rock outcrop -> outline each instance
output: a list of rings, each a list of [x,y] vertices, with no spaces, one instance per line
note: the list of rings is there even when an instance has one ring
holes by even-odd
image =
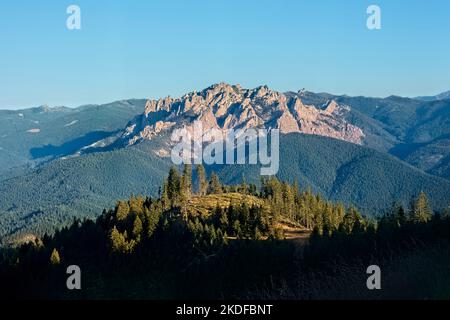
[[[364,133],[360,128],[346,121],[346,116],[350,110],[349,106],[340,105],[332,100],[321,106],[306,105],[302,103],[301,90],[297,96],[289,96],[272,90],[265,86],[261,86],[254,89],[244,89],[239,85],[231,85],[224,83],[219,83],[198,92],[191,92],[179,98],[168,97],[157,100],[149,100],[146,105],[144,114],[126,128],[122,136],[128,144],[134,144],[145,139],[150,140],[162,133],[178,128],[192,126],[195,121],[201,121],[204,129],[216,129],[221,130],[254,128],[279,129],[281,133],[289,133],[296,132],[331,137],[358,144],[363,144]]]

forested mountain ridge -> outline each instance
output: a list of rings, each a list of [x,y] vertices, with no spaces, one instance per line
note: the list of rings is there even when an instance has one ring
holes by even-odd
[[[450,91],[448,91],[432,96],[423,96],[417,97],[415,98],[421,100],[426,101],[432,101],[445,100],[449,100],[450,98]]]
[[[329,199],[355,205],[365,212],[372,215],[380,215],[389,207],[385,204],[396,202],[406,205],[413,194],[417,194],[423,191],[430,195],[435,209],[447,207],[450,201],[449,194],[449,184],[447,180],[429,175],[393,157],[372,149],[329,138],[311,135],[290,134],[280,137],[280,169],[277,176],[284,180],[292,182],[296,179],[302,188],[311,188]],[[232,166],[220,165],[214,167],[223,181],[238,183],[242,176],[255,183],[258,171],[257,166]]]
[[[297,299],[351,298],[355,299],[448,298],[448,263],[448,248],[450,223],[448,210],[433,216],[426,194],[421,193],[411,201],[410,207],[394,206],[389,213],[377,220],[369,219],[352,207],[346,209],[342,204],[329,202],[310,191],[300,192],[296,183],[290,184],[274,178],[264,179],[259,188],[244,181],[238,185],[224,186],[214,172],[208,178],[202,165],[195,168],[196,179],[192,180],[193,168],[186,165],[181,173],[172,167],[157,197],[132,196],[127,200],[118,201],[114,209],[107,210],[96,220],[74,221],[70,227],[63,228],[54,235],[35,239],[19,248],[0,249],[0,296],[48,299],[175,299],[180,297],[198,299],[248,298]],[[383,279],[389,279],[381,290],[366,290],[366,266],[375,263],[383,268]],[[312,232],[308,242],[286,240],[281,226],[286,223],[300,226]],[[66,265],[78,265],[82,271],[82,290],[66,290]],[[406,267],[400,277],[394,277],[398,272],[398,267]],[[197,211],[199,201],[205,210]],[[424,260],[428,272],[422,273]]]
[[[126,198],[131,194],[143,194],[156,195],[165,173],[171,164],[170,158],[162,158],[155,154],[153,150],[161,148],[156,139],[123,149],[100,153],[95,153],[79,157],[53,162],[30,174],[5,181],[0,186],[0,223],[2,235],[9,237],[26,233],[41,234],[71,222],[74,217],[96,217],[102,208],[113,206],[115,199]],[[302,190],[311,189],[329,199],[341,201],[347,205],[354,205],[370,215],[379,215],[389,209],[392,203],[397,202],[406,205],[412,197],[423,191],[427,193],[433,206],[438,210],[449,205],[450,182],[426,174],[392,157],[371,149],[330,138],[292,133],[280,137],[280,170],[278,176],[282,179],[292,183],[297,180]],[[260,185],[260,171],[257,165],[226,165],[206,167],[207,171],[215,170],[225,184],[240,184],[243,176],[249,182]]]
[[[40,163],[74,154],[84,147],[91,145],[99,140],[110,136],[119,130],[123,129],[132,118],[143,112],[146,100],[133,99],[115,102],[103,105],[88,105],[75,108],[41,106],[41,107],[19,110],[0,110],[0,182],[10,169],[22,166],[34,166]]]
[[[347,118],[349,122],[356,125],[362,129],[365,135],[365,145],[381,151],[387,152],[429,173],[449,179],[449,173],[450,145],[449,141],[450,127],[450,99],[434,99],[426,100],[406,98],[395,96],[384,98],[359,97],[339,96],[327,94],[317,94],[306,91],[296,93],[287,93],[292,96],[301,96],[305,103],[316,105],[320,105],[333,98],[337,103],[350,106],[352,111]]]

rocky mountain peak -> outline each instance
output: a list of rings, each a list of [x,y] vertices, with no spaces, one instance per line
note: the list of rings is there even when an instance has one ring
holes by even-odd
[[[271,129],[275,128],[280,129],[281,133],[297,132],[327,136],[348,141],[353,143],[362,144],[364,134],[361,129],[347,122],[346,117],[350,107],[342,106],[332,99],[323,105],[317,106],[304,104],[302,100],[303,90],[293,96],[275,91],[264,85],[251,89],[245,89],[238,85],[232,85],[225,83],[219,83],[199,91],[190,92],[179,98],[169,97],[147,101],[144,113],[135,123],[131,123],[124,132],[123,137],[129,144],[133,144],[141,140],[152,139],[162,133],[183,126],[189,127],[196,121],[201,121],[204,128],[213,128],[221,130],[234,129],[242,129],[254,127]]]

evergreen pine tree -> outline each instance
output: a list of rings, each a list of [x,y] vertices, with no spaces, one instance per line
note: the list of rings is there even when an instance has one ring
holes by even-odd
[[[54,248],[51,254],[50,259],[50,263],[53,265],[59,265],[61,261],[59,253],[56,248]]]
[[[229,223],[227,212],[225,210],[221,210],[219,223],[221,228],[224,228],[224,230],[227,230]]]
[[[397,217],[399,225],[402,226],[406,223],[406,216],[405,211],[402,205],[401,204],[398,208],[397,213]]]
[[[202,166],[204,165],[197,165],[196,169],[197,175],[198,191],[198,195],[202,196],[207,194],[208,189],[208,181],[207,183],[205,168]]]
[[[168,182],[168,197],[172,206],[179,206],[181,187],[181,179],[179,173],[176,168],[172,166],[169,171]]]
[[[221,194],[222,192],[222,187],[219,178],[216,173],[212,172],[211,177],[209,184],[209,188],[208,193],[211,194]]]
[[[127,217],[130,211],[130,208],[127,202],[125,201],[118,201],[118,202],[116,206],[116,217],[118,221],[124,221]]]
[[[189,164],[185,164],[183,170],[182,178],[181,183],[181,187],[183,196],[188,199],[191,197],[192,191],[192,166]]]
[[[222,228],[218,228],[216,233],[217,235],[217,239],[218,243],[220,246],[224,245],[224,235],[221,229]]]
[[[181,176],[180,203],[182,216],[184,221],[187,221],[188,215],[188,200],[190,199],[192,191],[192,168],[190,164],[185,164],[184,167],[182,177]]]
[[[129,203],[129,211],[130,213],[139,214],[143,214],[143,212],[144,200],[142,196],[137,196],[136,198],[133,194],[130,198]]]
[[[239,221],[240,220],[236,220],[233,224],[233,230],[234,232],[236,237],[239,238],[240,238],[242,234],[241,225]]]
[[[140,237],[143,231],[143,225],[139,215],[136,215],[135,218],[133,225],[132,235],[134,239],[140,240]]]
[[[250,210],[246,202],[244,201],[241,206],[240,209],[240,219],[239,219],[241,223],[240,227],[243,234],[245,237],[249,233],[250,217]]]
[[[253,235],[254,240],[258,240],[262,239],[262,235],[258,227],[257,226],[254,230],[254,237]]]
[[[210,244],[213,245],[217,243],[217,234],[215,229],[213,225],[212,224],[209,230]]]
[[[123,234],[119,232],[115,225],[110,233],[109,238],[110,243],[112,251],[115,253],[120,253],[125,251],[126,245],[126,240]]]
[[[415,201],[412,202],[412,206],[410,212],[410,218],[412,222],[417,223],[421,223],[430,221],[432,216],[432,212],[429,206],[427,197],[425,193],[421,192]]]
[[[171,204],[168,191],[168,183],[166,180],[163,185],[161,196],[161,199],[163,210],[167,210],[169,209]]]

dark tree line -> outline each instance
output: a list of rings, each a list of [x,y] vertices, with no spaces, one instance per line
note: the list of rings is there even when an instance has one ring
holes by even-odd
[[[291,184],[280,181],[275,177],[262,180],[260,188],[246,182],[244,177],[240,185],[224,186],[214,172],[208,179],[203,166],[197,166],[194,173],[191,166],[185,166],[181,173],[175,168],[171,168],[157,198],[135,196],[117,202],[114,208],[107,210],[96,220],[74,220],[71,226],[61,229],[51,236],[44,236],[17,248],[5,248],[0,251],[0,280],[7,292],[23,297],[64,297],[64,265],[79,264],[93,277],[94,296],[116,291],[124,277],[140,292],[161,292],[160,284],[169,291],[171,298],[180,287],[191,295],[198,294],[190,283],[201,283],[203,287],[197,288],[204,294],[211,289],[211,283],[223,283],[223,291],[235,295],[238,290],[248,290],[252,285],[271,282],[274,276],[289,279],[298,271],[292,269],[294,259],[302,271],[320,274],[334,271],[336,259],[342,259],[348,263],[355,261],[376,262],[386,258],[386,254],[400,254],[423,245],[449,241],[450,229],[449,211],[434,214],[424,193],[412,200],[408,209],[394,204],[392,210],[377,220],[365,218],[356,208],[330,202],[308,190],[301,191],[297,183]],[[312,234],[302,256],[297,258],[291,242],[285,241],[280,225],[287,222],[311,230]],[[209,199],[217,199],[217,205],[206,214],[193,213],[196,205]],[[241,202],[220,203],[230,194],[239,194]],[[154,289],[139,287],[143,281]],[[226,286],[228,280],[235,284],[232,288]],[[102,280],[104,276],[113,284],[107,284]]]

